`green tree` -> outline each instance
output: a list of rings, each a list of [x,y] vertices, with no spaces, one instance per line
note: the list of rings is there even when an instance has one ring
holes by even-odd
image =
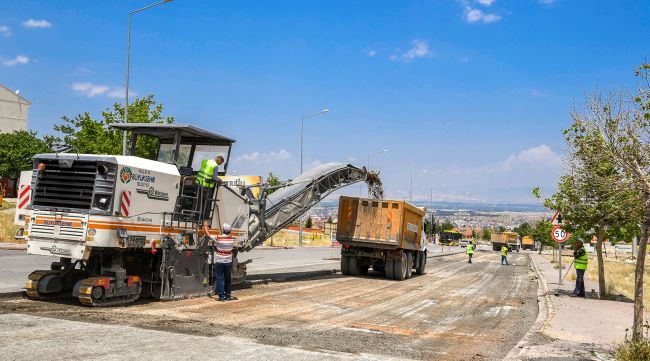
[[[550,221],[542,219],[542,220],[538,221],[532,229],[530,235],[535,242],[539,242],[543,246],[553,246],[556,244],[553,240],[551,235],[553,227]],[[542,247],[540,247],[539,251],[541,254]]]
[[[283,183],[280,179],[280,178],[275,175],[271,172],[268,173],[267,179],[264,186],[266,187],[266,193],[267,195],[271,194],[277,190]]]
[[[640,192],[639,208],[642,214],[638,219],[641,224],[641,240],[639,244],[635,273],[634,318],[632,339],[637,342],[642,338],[644,310],[643,297],[643,283],[647,245],[650,233],[650,64],[645,63],[636,70],[638,85],[636,94],[632,95],[624,91],[617,92],[611,91],[604,94],[597,91],[586,101],[585,110],[580,114],[582,122],[587,131],[596,131],[602,136],[605,150],[615,167],[619,169],[624,182],[629,182]]]
[[[454,226],[451,222],[447,221],[446,221],[441,224],[440,229],[442,231],[448,231],[453,229],[454,227]]]
[[[497,232],[505,232],[506,230],[507,229],[503,226],[498,226],[497,228]]]
[[[327,223],[333,223],[333,220],[331,216],[328,216]]]
[[[484,228],[482,233],[482,237],[481,238],[485,241],[491,241],[491,237],[492,233],[490,229],[486,228]]]
[[[308,217],[305,223],[305,228],[312,228],[313,224],[313,221],[311,216],[308,216]]]
[[[20,175],[21,171],[33,169],[33,164],[32,157],[37,154],[51,152],[53,141],[52,137],[46,136],[42,139],[38,137],[36,132],[30,131],[15,131],[11,133],[0,133],[0,175],[13,179],[17,179]]]
[[[530,236],[532,232],[532,228],[530,224],[527,222],[525,222],[523,223],[517,227],[514,228],[514,232],[518,233],[519,235],[523,237],[526,236]]]
[[[62,134],[62,143],[69,147],[69,151],[86,154],[107,154],[111,155],[122,154],[122,131],[117,130],[109,127],[110,124],[123,122],[124,106],[120,103],[115,103],[112,109],[107,109],[102,112],[102,119],[95,119],[87,112],[72,118],[63,115],[61,124],[54,125],[54,130]],[[137,98],[129,104],[129,123],[158,123],[169,124],[174,122],[174,118],[170,116],[162,116],[163,106],[155,101],[153,95],[142,98]],[[155,159],[158,143],[157,139],[139,135],[136,146],[136,155],[148,159]]]

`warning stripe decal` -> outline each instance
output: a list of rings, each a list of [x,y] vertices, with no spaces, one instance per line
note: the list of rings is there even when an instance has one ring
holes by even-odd
[[[124,191],[122,192],[121,203],[121,208],[120,215],[123,217],[128,217],[129,215],[130,202],[131,192],[129,191]]]
[[[31,186],[29,185],[22,185],[18,188],[21,189],[19,197],[19,202],[18,209],[22,209],[27,205],[31,198],[31,194],[30,189],[31,191]]]

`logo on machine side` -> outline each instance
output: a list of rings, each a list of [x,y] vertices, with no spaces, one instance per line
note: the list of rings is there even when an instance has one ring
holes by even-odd
[[[155,189],[154,187],[150,187],[149,189],[136,189],[138,193],[145,194],[146,194],[149,199],[162,200],[166,201],[169,200],[169,196],[167,192],[160,191]]]
[[[55,245],[50,246],[52,247],[40,247],[41,250],[45,250],[50,252],[51,254],[60,255],[70,256],[71,255],[71,251],[66,249],[59,248]]]
[[[131,167],[122,167],[122,169],[120,171],[120,178],[121,182],[126,184],[130,182],[133,175],[132,170],[129,168]]]

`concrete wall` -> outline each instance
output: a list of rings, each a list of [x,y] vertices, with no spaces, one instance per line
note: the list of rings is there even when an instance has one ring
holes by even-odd
[[[27,130],[28,126],[28,111],[31,103],[4,86],[0,85],[0,133],[5,132],[12,132],[16,130]]]

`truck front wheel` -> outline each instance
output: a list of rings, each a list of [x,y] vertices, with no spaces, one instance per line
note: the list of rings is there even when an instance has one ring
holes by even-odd
[[[349,256],[342,255],[341,258],[341,271],[342,275],[348,275],[350,274],[349,269]]]
[[[352,276],[359,276],[361,271],[359,266],[357,257],[352,255],[349,259],[348,265],[349,269],[349,274]]]
[[[416,269],[416,274],[419,275],[424,275],[426,271],[425,271],[427,259],[427,253],[426,251],[420,253],[419,262],[418,266]]]

